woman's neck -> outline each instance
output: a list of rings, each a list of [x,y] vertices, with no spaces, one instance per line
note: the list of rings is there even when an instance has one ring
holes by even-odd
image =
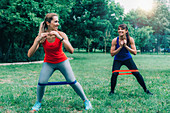
[[[119,36],[120,40],[122,40],[126,39],[126,36]]]
[[[49,28],[48,27],[47,32],[56,31],[56,30]]]
[[[47,29],[47,33],[48,32],[54,31],[51,29]]]

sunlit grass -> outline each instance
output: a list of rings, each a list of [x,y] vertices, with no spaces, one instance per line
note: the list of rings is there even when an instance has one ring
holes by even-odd
[[[115,94],[111,96],[107,96],[110,90],[110,82],[113,59],[109,54],[95,53],[75,53],[72,55],[67,53],[67,56],[74,58],[70,62],[74,72],[76,78],[82,86],[84,90],[86,95],[92,103],[94,109],[88,112],[97,113],[130,112],[168,112],[170,107],[169,102],[169,96],[170,84],[169,80],[170,70],[170,55],[140,55],[132,56],[141,73],[149,90],[154,93],[153,97],[144,93],[141,87],[137,82],[134,76],[119,76],[118,79]],[[41,69],[42,64],[25,64],[23,65],[0,66],[1,73],[0,74],[0,112],[8,112],[12,113],[25,112],[29,112],[36,100],[36,87]],[[74,112],[86,112],[84,109],[84,105],[81,99],[76,94],[70,86],[66,85],[62,86],[47,86],[45,94],[42,103],[42,109],[39,111],[43,113],[49,112],[47,113]],[[66,81],[62,75],[59,71],[56,71],[50,79],[50,81]],[[127,69],[123,65],[122,69]]]

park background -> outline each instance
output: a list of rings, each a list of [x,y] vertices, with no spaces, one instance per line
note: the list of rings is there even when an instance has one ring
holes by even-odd
[[[119,25],[123,23],[127,24],[128,28],[129,28],[130,36],[134,38],[138,52],[144,53],[145,52],[151,53],[156,52],[157,54],[161,52],[165,54],[170,52],[170,15],[169,0],[154,0],[152,5],[152,9],[148,11],[138,8],[125,13],[125,8],[121,6],[119,2],[115,2],[114,0],[53,0],[44,1],[46,0],[1,0],[0,9],[0,62],[12,62],[42,60],[44,56],[44,52],[42,46],[40,48],[33,57],[29,58],[27,56],[27,52],[34,40],[38,33],[39,26],[42,21],[47,13],[52,12],[59,14],[60,20],[59,18],[60,24],[59,29],[67,34],[71,43],[77,52],[81,52],[81,50],[87,52],[109,52],[111,44],[112,39],[118,36],[117,30]]]
[[[170,71],[170,56],[169,52],[170,40],[169,32],[170,28],[169,23],[170,18],[169,9],[169,2],[166,0],[154,0],[152,9],[149,12],[142,9],[135,9],[125,13],[125,8],[113,0],[29,0],[1,0],[0,9],[0,82],[0,113],[26,113],[30,111],[36,100],[36,87],[40,71],[42,67],[42,63],[37,63],[32,61],[43,61],[44,53],[42,46],[41,46],[32,58],[27,58],[27,52],[38,33],[39,26],[47,12],[54,12],[59,14],[60,18],[60,25],[59,29],[67,34],[71,43],[75,49],[75,53],[73,54],[66,53],[67,56],[72,59],[70,62],[74,72],[77,81],[79,81],[92,104],[94,109],[89,111],[84,111],[84,106],[82,101],[68,85],[64,86],[47,86],[45,94],[40,112],[45,113],[80,113],[84,112],[97,113],[120,113],[124,112],[149,113],[166,113],[170,112],[170,98],[169,94],[170,88],[170,83],[169,79]],[[112,39],[118,36],[117,29],[118,25],[124,23],[128,25],[130,34],[134,39],[139,53],[132,57],[138,67],[140,72],[144,78],[147,88],[155,95],[151,96],[146,94],[137,82],[134,76],[119,76],[115,92],[113,96],[108,96],[110,89],[110,82],[113,59],[109,53]],[[50,79],[49,81],[63,81],[66,79],[57,70]],[[8,64],[13,62],[22,62],[17,64]],[[127,69],[124,65],[121,69]],[[29,62],[29,64],[24,64],[23,62]]]

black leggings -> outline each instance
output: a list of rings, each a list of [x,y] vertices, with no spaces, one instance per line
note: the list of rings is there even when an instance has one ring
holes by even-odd
[[[122,61],[114,60],[113,64],[112,71],[116,70],[120,70],[121,66],[123,65],[128,66],[126,67],[130,70],[138,70],[137,67],[134,62],[132,58],[129,59],[124,61]],[[132,73],[136,78],[139,84],[141,85],[145,92],[146,92],[147,89],[144,81],[143,78],[139,72],[132,72]],[[117,77],[119,73],[118,72],[114,72],[113,74],[112,72],[111,83],[111,90],[113,93],[116,85],[117,79]]]

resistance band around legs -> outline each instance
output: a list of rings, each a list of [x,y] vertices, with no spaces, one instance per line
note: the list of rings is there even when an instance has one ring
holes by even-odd
[[[48,82],[47,84],[43,84],[39,83],[37,84],[41,86],[50,85],[65,85],[70,84],[74,84],[78,81],[75,80],[74,82],[68,82],[64,81],[58,82]]]
[[[134,72],[140,72],[137,70],[113,70],[115,71],[111,71],[113,72],[111,73],[120,72],[119,75],[131,75],[133,71]],[[127,73],[128,72],[130,73]]]

